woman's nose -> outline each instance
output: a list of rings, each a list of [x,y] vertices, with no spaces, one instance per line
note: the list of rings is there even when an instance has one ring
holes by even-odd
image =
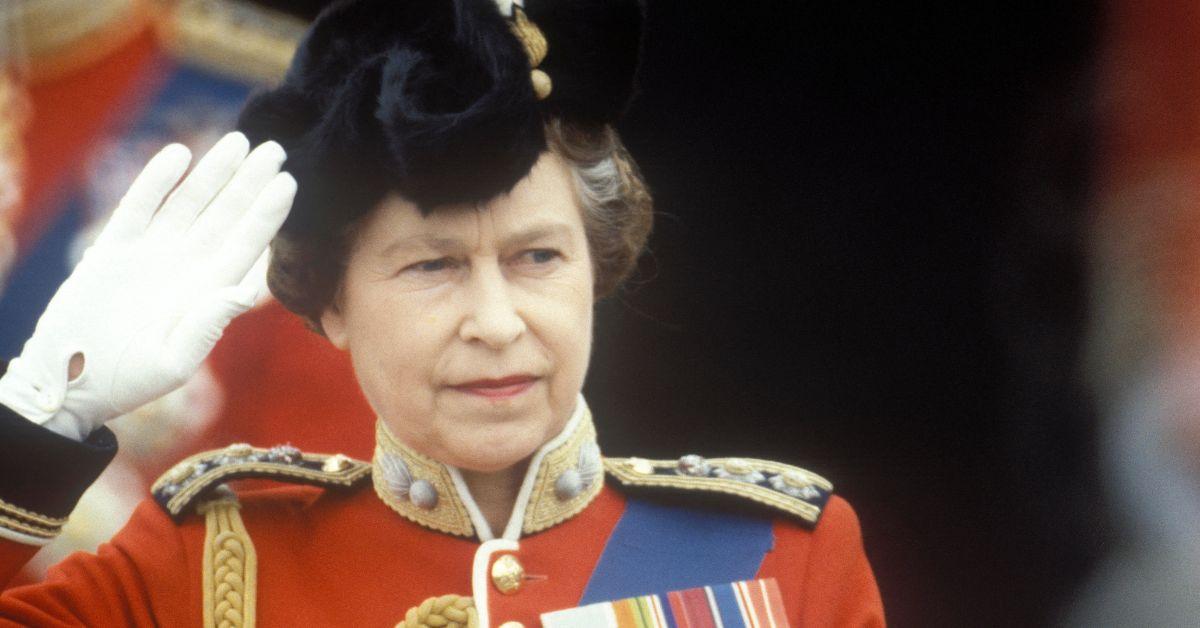
[[[467,342],[480,342],[493,349],[500,349],[517,340],[526,330],[525,322],[518,311],[513,301],[510,287],[499,268],[484,268],[474,269],[467,283],[467,310],[460,328],[460,338]]]

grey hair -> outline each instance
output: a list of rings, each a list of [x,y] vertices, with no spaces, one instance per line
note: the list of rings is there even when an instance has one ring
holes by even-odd
[[[568,163],[581,207],[596,279],[595,293],[598,298],[610,295],[631,273],[647,240],[652,224],[653,202],[643,178],[613,128],[583,129],[554,120],[546,125],[548,145]]]

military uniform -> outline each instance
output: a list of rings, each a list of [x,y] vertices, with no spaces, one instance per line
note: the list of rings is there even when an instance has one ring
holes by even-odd
[[[507,530],[491,532],[457,472],[402,446],[380,425],[373,462],[302,453],[287,447],[263,449],[240,445],[186,459],[162,477],[123,531],[95,555],[76,554],[55,568],[45,583],[7,590],[0,598],[0,624],[9,625],[320,625],[393,626],[427,598],[453,594],[469,596],[487,626],[540,625],[541,614],[589,603],[731,582],[773,578],[788,623],[795,626],[882,626],[881,604],[854,513],[819,475],[764,461],[686,457],[678,461],[600,459],[589,414],[582,402],[565,431],[535,454]],[[53,533],[68,498],[40,499],[40,513],[16,500],[30,496],[10,475],[0,483],[7,540],[0,542],[1,575],[8,577],[37,550],[30,540]],[[8,415],[0,425],[3,453],[62,454],[72,448],[53,434]],[[105,430],[74,450],[82,456],[74,486],[85,486],[113,445]],[[273,478],[289,484],[235,495],[222,483],[244,477]],[[50,478],[60,490],[72,490],[65,474]]]
[[[882,624],[882,608],[854,514],[819,475],[768,461],[690,457],[669,461],[601,458],[587,406],[581,400],[564,430],[534,453],[505,530],[492,530],[458,471],[407,448],[380,424],[372,462],[240,444],[185,460],[162,476],[123,531],[94,555],[75,554],[51,572],[46,582],[0,594],[0,623],[24,625],[351,625],[608,626],[872,626]],[[143,268],[217,268],[193,285],[197,293],[224,286],[199,322],[168,308],[142,308],[145,295],[190,293],[173,285],[194,273],[151,273],[120,296],[129,302],[96,324],[87,311],[126,283],[123,272],[82,265],[22,353],[22,377],[10,379],[8,402],[32,420],[0,410],[0,578],[7,581],[40,543],[57,535],[75,503],[116,452],[105,410],[138,407],[211,349],[223,326],[245,304],[232,296],[267,240],[252,226],[277,225],[283,200],[294,200],[270,148],[236,158],[242,143],[277,142],[300,189],[275,239],[272,276],[313,283],[341,264],[317,252],[394,192],[425,209],[480,203],[514,191],[548,149],[575,153],[572,167],[605,174],[604,191],[578,192],[604,207],[601,222],[624,251],[604,251],[586,286],[602,298],[630,271],[648,234],[651,206],[646,186],[613,128],[633,92],[643,13],[640,1],[362,0],[336,3],[313,23],[282,84],[249,100],[237,123],[247,138],[223,140],[178,188],[196,181],[258,181],[254,191],[232,182],[202,207],[166,201],[147,182],[120,211],[115,232],[137,244],[175,233],[171,225],[200,225],[240,215],[221,248],[254,255],[202,256],[206,246],[180,246],[188,255],[173,259],[174,246],[132,247],[131,257],[113,256],[131,276]],[[149,182],[177,182],[180,151],[171,149],[151,165]],[[91,376],[69,387],[62,367],[77,353],[89,356]],[[238,478],[281,480],[285,486],[237,494],[223,485]],[[283,303],[310,317],[324,310],[292,293]],[[242,194],[254,201],[245,215],[230,211]],[[170,328],[169,352],[153,333]],[[145,361],[142,373],[116,368]],[[61,436],[33,422],[49,425],[84,442]],[[197,243],[216,237],[197,227]],[[570,206],[542,201],[562,215]]]

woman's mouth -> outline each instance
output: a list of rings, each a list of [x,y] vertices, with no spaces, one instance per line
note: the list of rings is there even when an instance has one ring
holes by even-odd
[[[453,388],[458,391],[490,399],[503,399],[515,397],[525,392],[537,382],[538,378],[530,375],[515,375],[497,379],[481,379],[454,385]]]

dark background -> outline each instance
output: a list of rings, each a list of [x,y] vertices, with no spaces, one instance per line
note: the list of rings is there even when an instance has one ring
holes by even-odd
[[[1082,2],[1028,9],[1012,4],[966,3],[951,11],[820,3],[651,2],[640,94],[620,128],[657,197],[656,230],[639,279],[622,296],[602,306],[588,393],[609,454],[653,456],[752,454],[799,464],[828,476],[859,513],[890,622],[897,626],[1036,625],[1049,622],[1077,584],[1103,538],[1090,449],[1095,416],[1080,383],[1078,358],[1084,322],[1083,227],[1087,218],[1089,112],[1099,10]]]
[[[1038,625],[1053,622],[1108,537],[1094,472],[1095,411],[1080,381],[1079,358],[1085,322],[1085,230],[1089,217],[1091,110],[1101,14],[1098,3],[963,3],[951,8],[838,3],[650,1],[640,93],[620,129],[656,195],[658,215],[650,249],[638,277],[623,294],[601,305],[588,392],[608,454],[672,458],[682,453],[757,455],[798,464],[828,476],[858,511],[890,623],[897,626]],[[266,2],[304,15],[323,2]]]

